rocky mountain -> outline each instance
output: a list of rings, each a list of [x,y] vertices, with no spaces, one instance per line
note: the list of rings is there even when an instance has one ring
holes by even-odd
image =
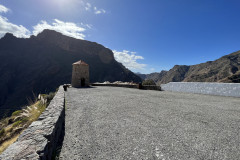
[[[187,82],[215,82],[236,83],[240,83],[240,51],[238,51],[222,57],[214,61],[210,61],[208,62],[195,65],[188,66],[186,65],[176,65],[171,69],[169,71],[165,71],[158,73],[154,73],[146,75],[138,75],[144,79],[153,79],[158,85],[170,82],[182,82],[180,81]]]
[[[1,61],[0,66],[0,118],[6,110],[14,111],[23,105],[27,104],[28,99],[32,99],[36,95],[53,91],[60,85],[67,83],[71,83],[72,63],[82,60],[89,64],[90,68],[90,82],[117,81],[128,81],[141,82],[140,78],[115,60],[112,51],[97,43],[84,40],[81,40],[65,36],[55,31],[49,30],[45,30],[36,36],[32,36],[26,39],[22,38],[16,38],[11,34],[7,33],[4,37],[0,39],[0,57]]]
[[[156,72],[148,74],[135,73],[143,80],[152,79],[155,83],[159,81],[158,80],[163,78],[163,76],[165,76],[167,72],[167,71],[162,70],[160,73]]]

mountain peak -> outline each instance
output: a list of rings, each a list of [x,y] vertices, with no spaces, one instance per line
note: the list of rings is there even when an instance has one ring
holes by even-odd
[[[6,33],[3,38],[5,39],[9,39],[16,38],[12,33]]]
[[[36,94],[53,91],[60,85],[71,83],[72,68],[72,64],[80,59],[86,62],[89,66],[90,82],[101,82],[108,81],[112,82],[117,81],[129,81],[140,82],[141,79],[123,66],[114,59],[112,51],[97,43],[84,40],[77,39],[62,35],[63,34],[50,30],[44,30],[44,31],[28,39],[24,38],[6,38],[0,40],[0,56],[3,60],[3,63],[0,63],[0,88],[3,88],[0,91],[0,110],[3,108],[9,108],[13,110],[18,110],[23,105],[27,104],[27,100],[26,97],[33,97],[32,91]],[[14,37],[12,34],[8,34],[4,37]],[[3,114],[3,112],[0,112],[0,119]]]
[[[43,31],[39,33],[36,37],[42,39],[42,38],[53,37],[64,36],[62,34],[54,30],[46,29],[43,30]]]
[[[61,33],[54,30],[46,29],[43,30],[43,31],[38,34],[38,35],[41,34],[61,34]]]

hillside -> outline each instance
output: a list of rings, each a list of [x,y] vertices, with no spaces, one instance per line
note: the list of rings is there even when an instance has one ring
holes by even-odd
[[[182,82],[180,81],[187,82],[215,82],[236,83],[240,83],[240,51],[238,51],[222,57],[214,61],[210,61],[208,62],[195,65],[188,66],[186,65],[176,65],[171,69],[168,71],[163,71],[159,73],[155,73],[146,75],[138,75],[144,79],[153,79],[158,85],[170,82]]]
[[[45,30],[37,36],[32,36],[26,39],[22,38],[16,38],[11,34],[7,33],[4,37],[0,39],[0,59],[2,60],[0,64],[0,82],[1,80],[0,89],[0,110],[1,108],[0,118],[6,110],[10,110],[10,112],[19,109],[20,106],[27,104],[27,100],[40,93],[47,93],[56,89],[59,85],[71,82],[72,64],[78,60],[82,60],[89,64],[90,68],[90,82],[117,81],[130,81],[139,82],[142,80],[129,70],[115,60],[112,51],[97,43],[84,40],[80,40],[65,36],[55,31]]]
[[[152,79],[155,83],[159,81],[158,80],[163,78],[163,76],[165,76],[167,72],[168,71],[164,71],[164,70],[160,72],[161,73],[156,72],[148,74],[135,73],[143,80]]]

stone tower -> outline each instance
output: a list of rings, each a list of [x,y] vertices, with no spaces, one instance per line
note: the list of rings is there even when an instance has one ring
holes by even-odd
[[[89,86],[89,65],[84,62],[85,61],[80,60],[80,61],[73,63],[72,76],[72,81],[71,83],[72,87],[76,87],[76,88],[80,87],[84,87]]]

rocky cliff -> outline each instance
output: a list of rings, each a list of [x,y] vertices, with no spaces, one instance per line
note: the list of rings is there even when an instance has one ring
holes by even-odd
[[[208,62],[195,65],[188,66],[186,65],[176,65],[171,69],[168,71],[163,71],[159,73],[155,73],[144,75],[138,75],[144,79],[153,79],[158,85],[170,82],[215,82],[236,83],[240,83],[240,51],[238,51],[222,57],[214,61],[210,61]]]
[[[129,81],[140,82],[141,79],[114,59],[113,52],[109,49],[97,43],[84,40],[80,40],[65,36],[55,31],[45,30],[38,35],[26,39],[14,37],[12,34],[7,33],[4,37],[0,39],[0,57],[1,61],[0,66],[0,110],[1,108],[0,118],[6,110],[10,110],[10,112],[17,109],[22,105],[27,104],[27,99],[31,99],[39,93],[44,93],[54,91],[59,85],[71,82],[72,64],[78,60],[82,60],[89,64],[90,68],[90,82],[117,81]]]
[[[143,80],[151,79],[156,83],[158,80],[164,78],[162,77],[166,75],[165,74],[168,72],[166,71],[162,70],[160,73],[156,72],[148,74],[145,74],[135,73]]]

